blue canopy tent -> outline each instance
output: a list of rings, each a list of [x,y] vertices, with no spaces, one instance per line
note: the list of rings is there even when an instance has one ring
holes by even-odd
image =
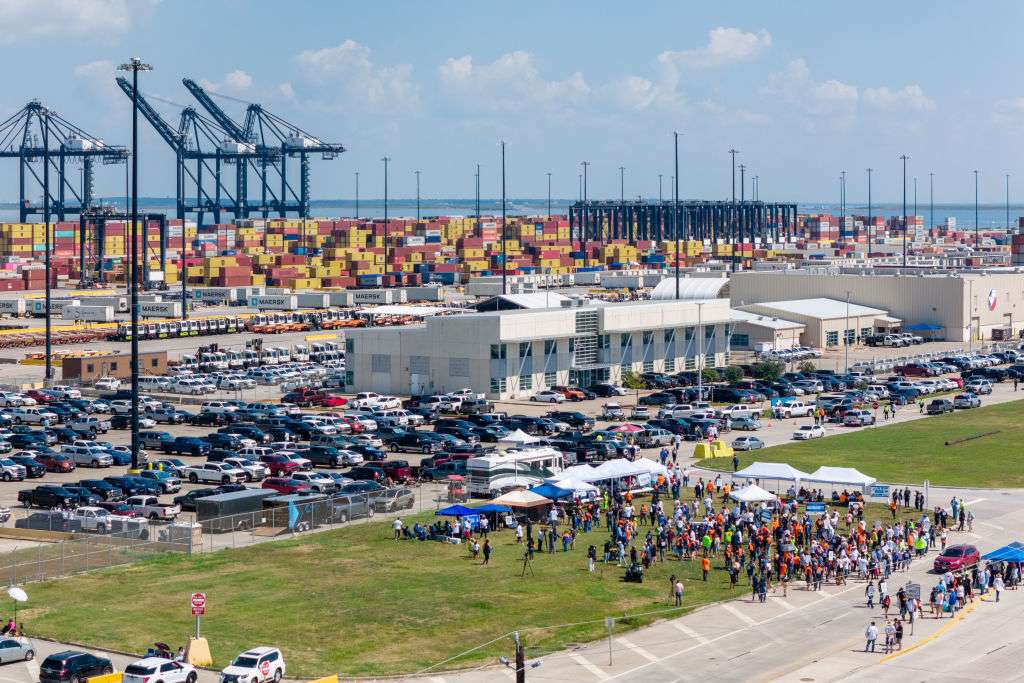
[[[908,332],[914,332],[933,339],[939,337],[944,330],[944,326],[926,323],[920,323],[912,325],[906,326],[903,329]]]
[[[549,483],[545,483],[529,489],[532,493],[540,495],[551,500],[556,500],[573,496],[573,491],[569,489],[563,489],[554,484]]]
[[[1017,542],[1013,542],[1009,544],[983,555],[981,559],[990,561],[1024,562],[1024,544]]]
[[[511,512],[511,507],[505,505],[495,504],[487,504],[474,509],[476,513],[504,513]]]
[[[477,509],[471,508],[461,505],[453,505],[435,512],[435,516],[449,516],[460,517],[470,515],[477,515],[480,511]]]

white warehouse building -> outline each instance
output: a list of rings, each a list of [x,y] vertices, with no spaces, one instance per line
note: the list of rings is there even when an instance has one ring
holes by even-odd
[[[573,300],[557,308],[496,311],[427,318],[422,324],[399,327],[362,328],[348,331],[346,342],[348,380],[351,390],[403,395],[448,392],[468,387],[493,399],[525,398],[543,388],[558,385],[589,385],[600,382],[618,383],[626,372],[673,372],[726,365],[731,327],[728,299],[679,301],[647,301],[612,304]]]

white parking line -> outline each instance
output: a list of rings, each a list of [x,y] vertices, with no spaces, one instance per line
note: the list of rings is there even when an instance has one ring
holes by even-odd
[[[675,628],[684,634],[696,640],[703,645],[709,643],[709,639],[705,637],[693,629],[677,621],[671,621],[670,624]]]
[[[721,606],[724,610],[735,616],[749,626],[756,626],[759,622],[741,611],[729,603],[722,603]]]
[[[976,522],[978,523],[1001,531],[1005,530],[1005,528],[1001,526],[989,522],[981,521]]]
[[[606,680],[609,676],[598,667],[581,655],[577,653],[570,653],[569,658],[592,674],[599,680]]]
[[[796,607],[787,600],[779,596],[767,596],[776,604],[778,604],[785,608],[788,612],[796,609]]]
[[[658,661],[658,657],[627,639],[623,637],[616,638],[621,644],[645,659],[652,662]]]

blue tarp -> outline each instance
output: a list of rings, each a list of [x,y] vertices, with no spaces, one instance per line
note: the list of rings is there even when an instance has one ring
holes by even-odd
[[[437,516],[452,516],[459,517],[469,515],[475,515],[479,513],[479,510],[461,505],[453,505],[446,508],[439,510],[434,514]]]
[[[546,483],[537,486],[530,489],[530,492],[535,493],[551,500],[555,500],[572,496],[574,491],[561,488],[553,484]]]
[[[944,329],[943,326],[934,324],[926,324],[922,323],[904,327],[908,331],[938,331]]]
[[[1014,542],[983,555],[981,559],[991,561],[1024,562],[1024,544],[1018,542]]]
[[[479,513],[505,513],[511,511],[511,507],[503,505],[493,504],[487,504],[473,509]]]

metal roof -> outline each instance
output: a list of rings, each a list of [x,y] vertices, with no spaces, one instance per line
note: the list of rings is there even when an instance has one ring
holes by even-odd
[[[499,295],[493,298],[503,300],[520,308],[531,309],[562,308],[562,301],[568,301],[569,297],[556,292],[536,292],[532,293],[509,294]]]
[[[788,313],[814,318],[827,319],[843,318],[848,314],[853,317],[882,316],[887,314],[885,310],[860,305],[844,301],[826,298],[811,298],[794,300],[761,302],[740,307],[740,310],[758,309],[763,310],[767,308],[777,311],[783,316]]]
[[[778,318],[771,316],[734,309],[730,309],[730,317],[732,321],[750,323],[762,327],[780,330],[802,328],[806,326],[802,323]]]
[[[687,277],[679,279],[679,299],[684,300],[696,300],[720,298],[728,295],[723,293],[730,281],[726,278],[704,278]],[[652,292],[651,299],[658,300],[669,300],[676,299],[676,278],[671,277],[662,280]]]

